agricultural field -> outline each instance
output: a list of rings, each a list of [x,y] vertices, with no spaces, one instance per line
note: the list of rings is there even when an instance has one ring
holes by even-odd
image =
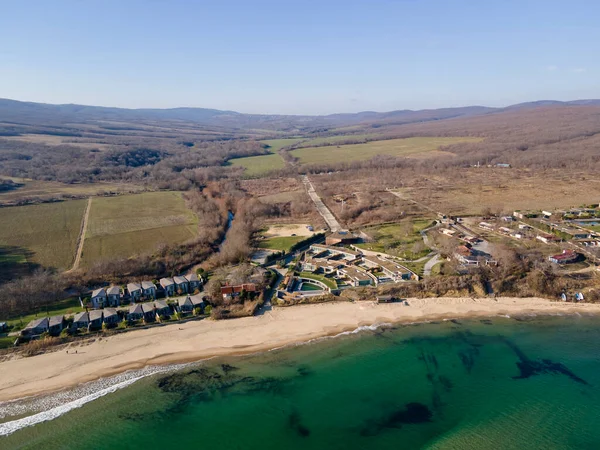
[[[281,148],[293,145],[304,140],[304,138],[285,138],[283,139],[276,139],[262,140],[261,143],[269,146],[269,150],[271,153],[275,153],[281,149]]]
[[[369,134],[343,135],[332,136],[326,137],[321,137],[305,140],[301,142],[301,147],[314,147],[323,146],[327,144],[335,144],[341,142],[353,141],[357,141],[369,139],[377,139],[381,135],[374,134]]]
[[[385,155],[401,157],[420,155],[435,151],[439,154],[439,147],[465,142],[479,142],[481,138],[459,137],[414,137],[416,138],[396,139],[369,142],[362,144],[354,144],[335,146],[302,148],[291,151],[292,156],[299,158],[301,164],[331,164],[348,161],[368,160],[377,155]]]
[[[431,251],[424,244],[419,232],[433,224],[433,219],[413,219],[393,224],[389,224],[365,228],[364,232],[372,238],[373,242],[358,244],[356,246],[363,249],[384,253],[400,257],[405,259],[412,260],[426,256]]]
[[[232,159],[228,162],[234,167],[242,167],[246,170],[244,172],[244,177],[250,178],[264,175],[272,171],[282,169],[286,166],[284,160],[277,154],[270,154],[264,155]]]
[[[85,235],[82,258],[82,266],[88,267],[98,261],[113,258],[125,258],[154,252],[160,245],[182,243],[195,237],[197,233],[197,218],[186,206],[181,192],[150,192],[140,194],[111,197],[94,198],[91,205],[89,220]]]
[[[31,263],[59,269],[67,269],[72,265],[75,255],[77,242],[87,201],[83,200],[68,201],[15,207],[0,208],[0,245],[2,249],[0,260],[3,266],[9,267],[20,264]]]
[[[14,205],[23,200],[40,201],[56,198],[67,198],[71,196],[78,196],[76,197],[103,195],[105,193],[131,193],[144,191],[142,187],[124,183],[83,183],[69,184],[52,181],[47,181],[33,180],[26,178],[20,178],[0,176],[0,180],[11,180],[15,185],[15,189],[0,192],[0,205]]]

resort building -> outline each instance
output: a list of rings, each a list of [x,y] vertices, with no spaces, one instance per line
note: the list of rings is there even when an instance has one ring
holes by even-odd
[[[186,296],[188,297],[178,299],[178,305],[180,314],[185,315],[191,314],[193,311],[194,307],[192,302],[189,296]]]
[[[29,322],[27,326],[21,331],[21,336],[31,337],[38,336],[46,332],[48,332],[49,328],[49,322],[48,318],[44,317],[45,318],[36,319]]]
[[[93,330],[97,330],[101,329],[103,322],[103,311],[101,310],[93,310],[88,313],[89,320],[88,329]]]
[[[155,284],[150,281],[142,281],[141,286],[142,295],[147,299],[155,299],[156,297],[156,288]]]
[[[142,320],[144,316],[144,312],[141,304],[134,304],[130,306],[127,316],[127,320],[131,322]]]
[[[120,322],[120,318],[116,310],[111,308],[107,308],[103,310],[103,322],[109,326],[113,326],[119,323]]]
[[[121,289],[117,286],[110,286],[112,287],[107,288],[106,292],[107,298],[107,305],[112,307],[116,307],[120,305],[121,297]]]
[[[173,296],[175,293],[175,284],[173,279],[169,278],[160,278],[159,282],[165,293],[166,297]]]
[[[188,281],[185,277],[181,276],[176,276],[172,278],[175,285],[175,292],[180,295],[185,294],[189,292],[189,285]]]
[[[139,283],[133,282],[127,284],[127,290],[129,294],[130,298],[132,302],[136,302],[140,300],[141,299],[142,291],[142,287]]]
[[[202,287],[202,281],[200,277],[195,273],[191,273],[191,274],[185,276],[189,286],[189,292],[192,293],[198,290]]]
[[[416,274],[400,264],[383,258],[373,257],[368,256],[363,258],[364,263],[367,267],[379,269],[385,274],[385,276],[395,282],[401,281],[418,280],[418,276]]]
[[[60,315],[58,316],[53,316],[49,318],[49,331],[48,329],[49,334],[53,335],[54,336],[58,336],[62,331],[64,327],[64,316]]]
[[[106,292],[104,288],[100,288],[98,289],[97,289],[92,292],[91,301],[94,308],[102,308],[106,306],[107,300],[107,296]]]
[[[373,279],[364,271],[357,268],[353,266],[347,266],[337,270],[338,276],[346,278],[351,286],[357,287],[362,286],[368,286],[374,284]]]
[[[341,256],[344,260],[349,261],[354,261],[361,256],[361,253],[356,251],[341,247],[334,247],[326,245],[320,244],[312,244],[309,249],[314,253],[316,257],[320,257],[322,258],[328,255],[337,255]]]
[[[86,329],[88,328],[89,324],[89,316],[88,312],[80,312],[74,316],[72,327],[73,330]]]
[[[154,302],[154,304],[155,314],[160,317],[162,318],[166,318],[170,317],[171,313],[171,309],[169,305],[164,301],[160,300],[158,300]]]

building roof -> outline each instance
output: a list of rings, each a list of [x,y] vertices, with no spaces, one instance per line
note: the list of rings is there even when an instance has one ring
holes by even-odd
[[[160,285],[164,287],[173,285],[174,283],[173,279],[169,278],[161,278],[159,281]]]
[[[328,251],[332,253],[352,255],[353,256],[357,256],[361,255],[361,253],[344,247],[337,247],[320,244],[312,244],[310,247],[315,249],[324,250]]]
[[[44,317],[44,318],[35,319],[29,322],[25,329],[31,329],[41,327],[48,327],[48,318]]]
[[[255,292],[256,288],[255,284],[251,283],[245,283],[247,284],[243,284],[234,286],[225,286],[221,288],[221,292],[222,294],[226,294],[241,293],[242,291],[251,292]]]
[[[127,284],[127,291],[130,293],[137,291],[141,289],[141,285],[138,283],[133,282]]]
[[[92,297],[102,296],[106,296],[106,292],[105,292],[104,288],[100,288],[95,290],[92,292]]]
[[[157,309],[164,309],[169,308],[169,306],[165,301],[161,300],[158,300],[154,302],[154,307]]]
[[[101,310],[93,310],[89,312],[89,319],[90,323],[91,321],[102,320],[103,316],[103,311]]]
[[[408,273],[409,270],[400,265],[393,262],[389,260],[378,258],[368,257],[364,257],[364,259],[378,265],[384,269],[391,272],[395,272]]]
[[[183,284],[188,282],[188,281],[185,277],[181,276],[174,276],[173,279],[174,283],[179,284]]]
[[[131,305],[128,312],[130,313],[128,314],[143,314],[144,312],[144,311],[140,303],[136,303],[136,304]]]
[[[64,320],[64,316],[60,315],[58,316],[53,316],[49,318],[49,326],[51,327],[62,324]]]
[[[558,261],[565,261],[577,258],[578,254],[574,251],[569,249],[565,249],[561,254],[554,255],[550,257],[552,259]]]
[[[192,305],[192,303],[190,297],[182,297],[178,299],[178,304],[180,307],[185,305],[187,304]]]
[[[155,289],[156,287],[154,283],[150,281],[142,281],[141,284],[142,289],[149,289],[153,288]]]
[[[155,311],[153,310],[155,309],[153,304],[151,303],[147,303],[143,304],[140,304],[142,309],[143,313],[147,313]]]
[[[104,318],[111,317],[117,315],[118,315],[116,309],[110,308],[106,308],[103,310],[104,314]]]
[[[112,286],[108,288],[107,289],[106,291],[107,295],[120,295],[121,292],[120,287],[116,286]]]
[[[188,282],[199,282],[200,280],[197,274],[196,273],[192,273],[185,276]]]
[[[88,312],[84,312],[86,311],[78,313],[74,317],[74,322],[89,322],[89,317]]]
[[[367,273],[363,271],[351,266],[347,266],[342,269],[339,269],[342,271],[348,276],[353,279],[360,281],[371,280],[371,279],[367,274]]]
[[[204,298],[202,294],[197,294],[190,297],[189,297],[193,305],[196,306],[204,304]]]

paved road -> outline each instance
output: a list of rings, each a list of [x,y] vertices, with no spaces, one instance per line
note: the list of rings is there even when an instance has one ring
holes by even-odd
[[[325,205],[314,189],[314,187],[307,176],[305,175],[301,178],[306,188],[309,195],[313,201],[318,211],[322,216],[329,227],[333,232],[339,231],[343,229],[337,220],[331,212]]]
[[[425,277],[431,276],[431,271],[434,265],[441,261],[442,259],[439,254],[435,254],[424,266],[424,271],[423,273]]]

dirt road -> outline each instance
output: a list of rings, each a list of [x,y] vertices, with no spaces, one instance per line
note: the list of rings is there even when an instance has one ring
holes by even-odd
[[[74,263],[72,267],[68,272],[74,271],[79,267],[82,254],[85,237],[85,233],[87,228],[90,210],[91,209],[92,197],[89,197],[88,200],[83,218],[82,224],[78,240],[77,248]]]

